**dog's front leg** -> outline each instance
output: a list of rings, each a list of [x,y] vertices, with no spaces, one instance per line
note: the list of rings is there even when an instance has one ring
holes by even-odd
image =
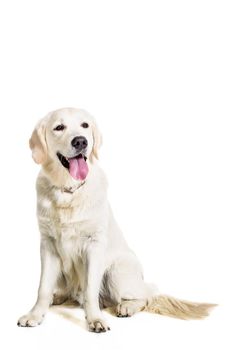
[[[105,332],[110,329],[106,323],[104,319],[101,311],[99,305],[99,297],[100,287],[104,272],[104,251],[103,246],[99,243],[93,242],[88,248],[86,255],[85,283],[84,290],[84,305],[88,327],[90,331],[99,333],[101,332]]]
[[[60,271],[60,261],[58,257],[51,247],[49,242],[45,242],[41,241],[41,274],[40,283],[38,291],[38,297],[36,302],[34,306],[29,313],[21,317],[18,321],[18,325],[24,327],[33,327],[39,325],[43,320],[44,315],[47,311],[52,300],[53,293]]]

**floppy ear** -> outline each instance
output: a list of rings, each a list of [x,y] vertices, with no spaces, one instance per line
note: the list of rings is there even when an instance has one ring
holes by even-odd
[[[39,122],[36,126],[33,132],[29,141],[29,145],[32,151],[32,157],[34,161],[38,164],[41,164],[45,162],[47,158],[47,146],[45,138],[45,120],[43,119],[39,121]]]
[[[96,121],[93,125],[93,130],[92,128],[93,136],[93,146],[92,153],[95,158],[98,159],[98,153],[99,149],[102,144],[102,136],[100,132],[96,123]]]

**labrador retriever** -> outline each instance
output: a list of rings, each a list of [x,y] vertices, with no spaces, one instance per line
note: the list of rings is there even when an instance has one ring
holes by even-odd
[[[37,181],[37,211],[39,227],[41,235],[41,275],[37,301],[29,313],[19,318],[18,325],[24,327],[31,327],[39,325],[42,321],[50,305],[62,303],[67,299],[79,302],[84,309],[89,330],[95,332],[104,332],[110,329],[100,309],[110,306],[114,307],[116,315],[120,317],[128,317],[142,310],[185,319],[192,318],[204,318],[213,304],[195,303],[179,300],[159,293],[156,286],[144,282],[142,268],[137,258],[126,242],[115,220],[107,199],[107,181],[103,171],[98,164],[98,151],[101,144],[101,135],[93,117],[84,110],[71,108],[64,108],[50,113],[39,122],[32,134],[30,141],[32,156],[35,162],[42,165]]]

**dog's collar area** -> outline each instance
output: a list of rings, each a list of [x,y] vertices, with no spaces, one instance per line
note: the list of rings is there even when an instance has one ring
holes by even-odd
[[[82,181],[79,185],[76,186],[66,187],[61,188],[61,190],[63,193],[67,193],[72,194],[78,190],[78,189],[84,185],[86,181]]]

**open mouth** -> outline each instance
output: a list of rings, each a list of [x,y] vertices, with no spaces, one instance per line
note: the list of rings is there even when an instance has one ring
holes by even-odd
[[[61,163],[69,172],[72,177],[76,180],[84,180],[86,177],[88,173],[88,166],[86,162],[87,161],[87,157],[85,155],[81,153],[76,156],[72,158],[70,158],[66,157],[59,152],[57,152],[57,156]]]

